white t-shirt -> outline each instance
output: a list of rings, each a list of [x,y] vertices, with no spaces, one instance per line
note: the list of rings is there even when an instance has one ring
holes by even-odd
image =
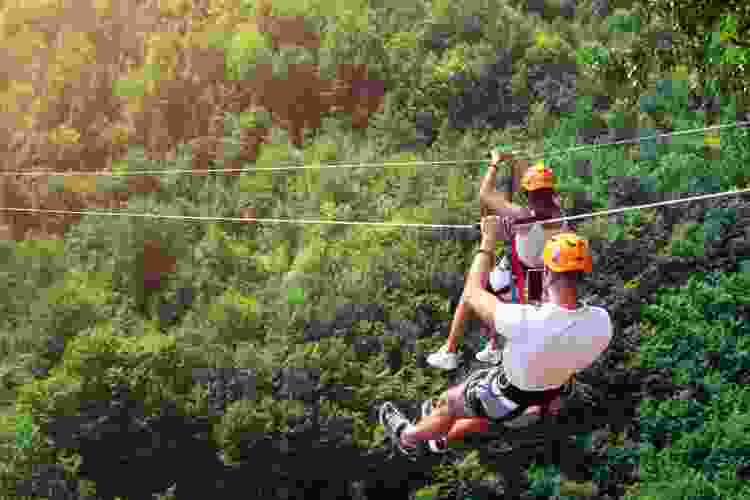
[[[609,314],[603,307],[587,306],[574,310],[569,310],[552,303],[545,303],[540,306],[530,305],[499,303],[496,309],[495,326],[499,334],[506,338],[503,354],[503,366],[506,376],[511,383],[522,390],[539,391],[556,388],[566,383],[572,375],[590,366],[607,348],[612,338],[613,328]]]

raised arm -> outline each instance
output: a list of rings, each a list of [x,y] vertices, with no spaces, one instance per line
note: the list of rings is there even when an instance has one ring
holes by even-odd
[[[503,217],[527,217],[531,215],[529,210],[511,202],[512,192],[520,186],[520,180],[527,166],[525,161],[513,161],[512,166],[512,175],[503,178],[504,191],[498,191],[496,188],[498,169],[498,161],[505,159],[512,159],[511,155],[502,155],[496,151],[492,151],[492,159],[486,175],[480,187],[480,206],[496,215]]]

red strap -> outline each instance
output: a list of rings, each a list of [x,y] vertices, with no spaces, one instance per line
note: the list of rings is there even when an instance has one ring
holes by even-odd
[[[513,276],[515,280],[516,287],[519,299],[519,303],[524,304],[526,303],[526,298],[524,292],[524,268],[518,256],[516,244],[516,237],[513,237],[512,242],[512,252],[511,265]]]

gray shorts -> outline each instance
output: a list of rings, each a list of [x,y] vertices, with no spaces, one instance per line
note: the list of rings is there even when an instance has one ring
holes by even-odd
[[[490,377],[497,369],[501,369],[501,365],[492,368],[480,370],[473,373],[462,383],[456,386],[450,388],[447,392],[449,408],[452,415],[461,418],[500,418],[504,415],[509,413],[516,408],[506,404],[504,398],[492,399],[493,407],[492,415],[489,415],[485,406],[480,399],[479,392],[490,383]]]

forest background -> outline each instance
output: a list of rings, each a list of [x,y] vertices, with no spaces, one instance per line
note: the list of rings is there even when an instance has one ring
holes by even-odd
[[[616,324],[615,341],[607,354],[582,376],[565,418],[585,427],[526,449],[507,438],[512,460],[486,442],[412,464],[391,456],[373,411],[378,402],[394,400],[414,414],[420,402],[446,388],[466,371],[444,377],[424,365],[424,354],[442,345],[477,238],[475,231],[198,221],[139,217],[0,211],[0,280],[6,292],[0,295],[0,497],[122,499],[251,495],[261,498],[375,498],[386,491],[410,498],[576,497],[611,498],[747,498],[748,371],[750,224],[749,197],[744,195],[575,222],[576,229],[591,239],[596,263],[584,297],[609,309]],[[750,187],[748,129],[738,128],[554,155],[564,149],[748,119],[750,7],[741,1],[668,1],[356,0],[258,1],[0,1],[0,138],[3,170],[0,207],[193,216],[458,224],[476,223],[482,158],[499,143],[544,159],[558,176],[568,214]],[[217,173],[204,170],[302,166],[317,168]],[[475,324],[467,333],[465,361],[478,349]]]

